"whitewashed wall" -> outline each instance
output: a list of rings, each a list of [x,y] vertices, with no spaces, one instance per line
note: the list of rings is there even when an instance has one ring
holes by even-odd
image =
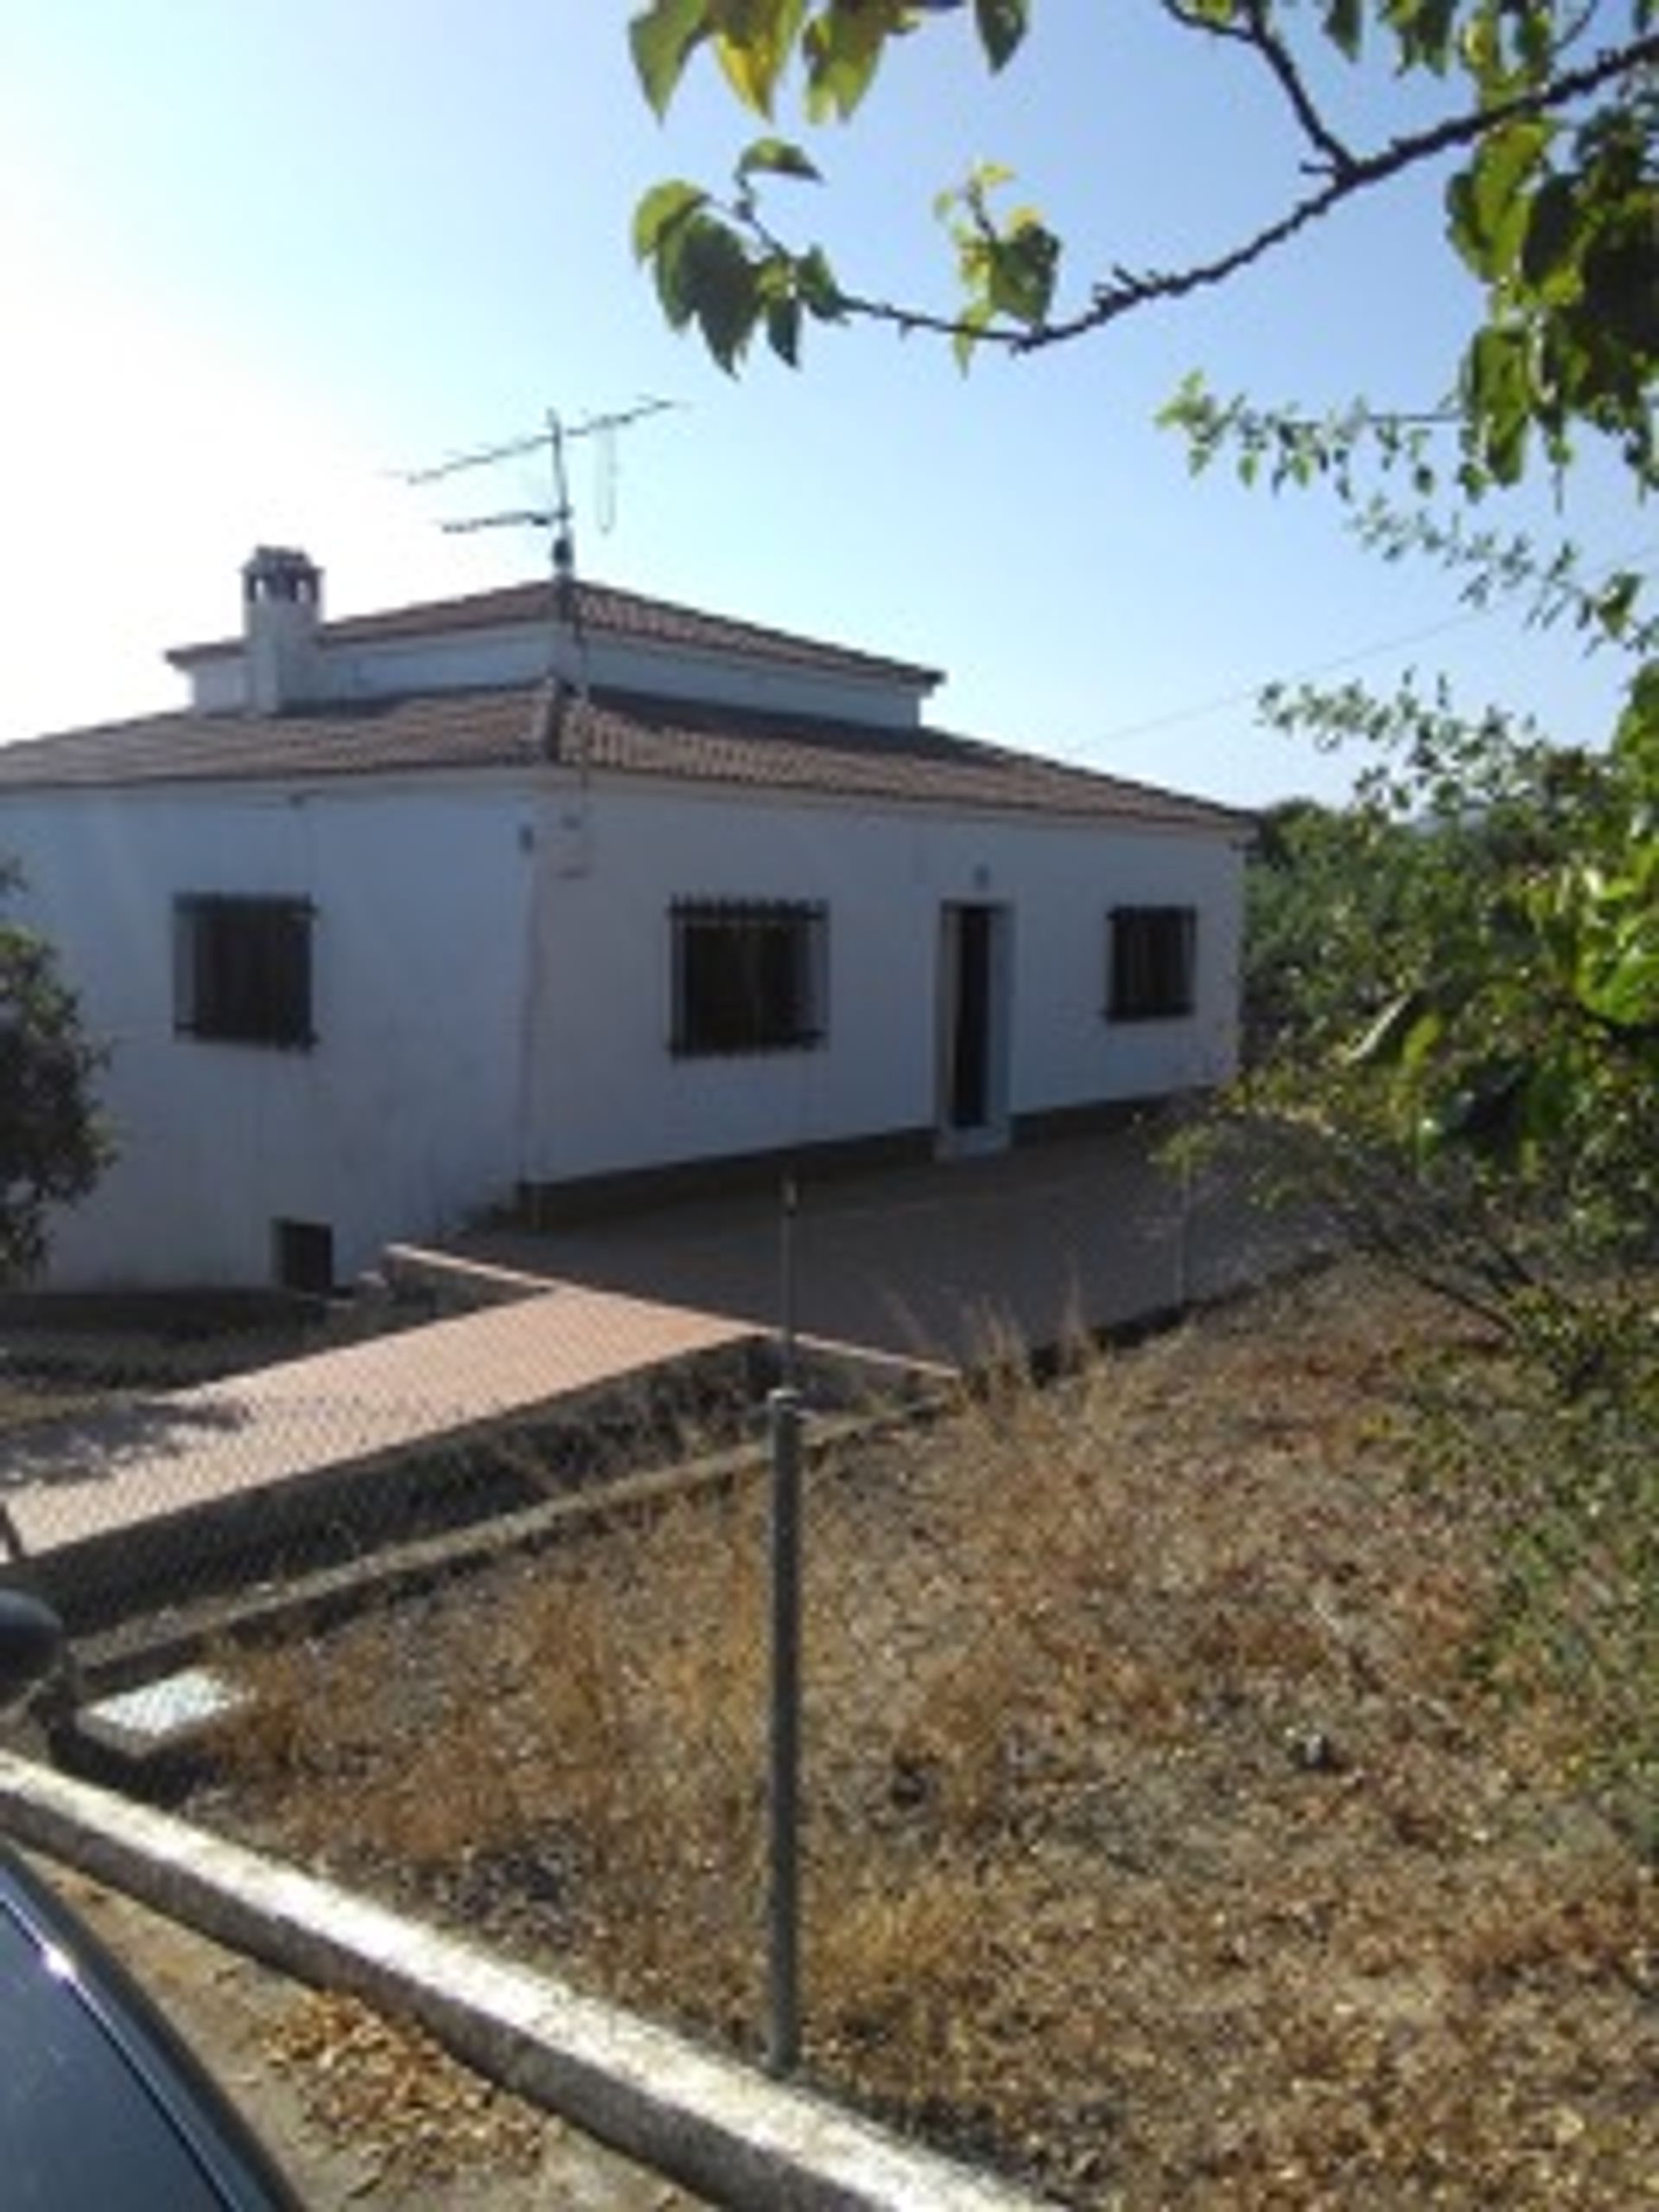
[[[372,1262],[387,1240],[439,1236],[508,1195],[520,1179],[553,1180],[933,1125],[937,1110],[938,912],[949,899],[1002,903],[1012,911],[1011,1109],[1017,1115],[1182,1089],[1225,1076],[1233,1054],[1241,863],[1223,838],[1005,817],[944,821],[925,811],[601,783],[575,823],[569,788],[518,770],[493,777],[378,779],[304,791],[219,786],[7,796],[0,802],[0,847],[26,864],[26,912],[58,944],[92,1028],[112,1050],[104,1091],[124,1155],[96,1193],[57,1226],[53,1279],[66,1284],[270,1281],[273,1219],[327,1222],[342,1276]],[[671,1053],[670,905],[677,897],[822,899],[830,912],[828,1040],[820,1049],[731,1058],[677,1058]],[[291,1052],[175,1034],[173,901],[180,893],[299,895],[314,900],[315,1048]],[[1193,904],[1199,911],[1199,1005],[1192,1019],[1122,1027],[1104,1020],[1107,910],[1138,902]]]
[[[517,1174],[524,933],[529,873],[511,794],[427,785],[417,791],[332,788],[323,796],[182,789],[7,799],[0,807],[0,849],[19,855],[29,873],[25,911],[57,944],[92,1031],[111,1048],[102,1090],[123,1155],[88,1202],[62,1216],[54,1230],[53,1280],[64,1283],[268,1282],[271,1278],[270,1223],[278,1217],[331,1224],[343,1274],[371,1262],[388,1235],[433,1236],[512,1188]],[[290,894],[313,899],[315,1048],[295,1052],[175,1034],[173,899],[188,892]]]
[[[374,640],[322,636],[312,649],[302,687],[304,699],[334,702],[477,687],[537,683],[556,671],[574,683],[580,677],[594,687],[789,715],[807,715],[878,727],[915,727],[927,684],[876,669],[830,668],[761,657],[739,657],[594,631],[581,657],[569,637],[540,622],[431,636]],[[245,651],[238,645],[189,659],[185,664],[195,710],[239,714],[248,703]]]
[[[1223,838],[1002,816],[945,820],[917,808],[853,809],[834,804],[612,785],[591,801],[588,873],[545,878],[538,933],[543,1006],[532,1080],[531,1173],[549,1179],[932,1125],[937,1114],[938,910],[947,900],[1005,904],[1012,912],[1011,1106],[1015,1116],[1185,1089],[1224,1078],[1235,1056],[1241,857]],[[677,1058],[670,1053],[670,903],[676,898],[819,899],[829,906],[829,1030],[822,1047],[741,1058]],[[1122,1025],[1104,1020],[1107,910],[1132,903],[1192,904],[1199,910],[1198,1007],[1191,1019]]]

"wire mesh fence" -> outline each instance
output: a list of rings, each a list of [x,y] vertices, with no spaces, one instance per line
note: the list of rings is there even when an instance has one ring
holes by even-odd
[[[1175,1419],[1126,1395],[1116,1367],[1087,1359],[1058,1394],[1035,1388],[1015,1340],[983,1340],[975,1384],[906,1408],[801,1353],[791,1358],[805,1411],[767,1396],[777,1363],[742,1341],[677,1363],[653,1385],[588,1398],[554,1417],[513,1419],[480,1388],[446,1401],[442,1367],[417,1336],[401,1339],[400,1389],[359,1391],[283,1362],[163,1389],[134,1362],[39,1374],[42,1414],[0,1438],[15,1516],[42,1546],[25,1563],[52,1588],[54,1551],[82,1652],[125,1678],[162,1649],[203,1655],[238,1686],[238,1713],[167,1786],[186,1789],[196,1815],[458,1923],[537,1961],[1050,2184],[1098,2149],[1103,2121],[1099,2012],[1110,1946],[1131,1939],[1135,1852],[1110,1813],[1125,1762],[1176,1725],[1181,1694],[1101,1626],[1115,1592],[1168,1575],[1138,1526],[1146,1495],[1120,1476]],[[111,1491],[132,1510],[102,1541],[53,1526],[55,1499],[105,1506]],[[206,1466],[212,1511],[180,1504]]]
[[[974,1387],[899,1407],[798,1357],[801,1394],[769,1393],[771,1363],[724,1353],[662,1393],[348,1470],[299,1530],[258,1522],[256,1493],[207,1555],[187,1543],[164,1576],[126,1531],[120,1589],[89,1606],[83,1649],[140,1659],[159,1622],[154,1599],[247,1700],[182,1783],[198,1815],[458,1923],[542,1963],[1046,2182],[1099,2134],[1098,2022],[1103,1925],[1125,1932],[1102,1891],[1123,1872],[1099,1808],[1103,1712],[1156,1733],[1169,1716],[1094,1619],[1110,1590],[1147,1567],[1130,1495],[1102,1476],[1138,1439],[1109,1366],[1089,1364],[1058,1395],[1036,1388],[1013,1344],[988,1348]],[[281,1455],[357,1438],[361,1407],[288,1395],[280,1400]],[[109,1416],[98,1407],[11,1435],[29,1465]],[[115,1416],[165,1422],[168,1401],[142,1399]],[[147,1584],[132,1638],[113,1618]]]
[[[1460,1518],[1417,1482],[1394,1441],[1402,1360],[1446,1325],[1371,1281],[1341,1274],[1273,1294],[1128,1353],[1075,1345],[1040,1385],[1013,1339],[985,1345],[971,1382],[893,1395],[800,1348],[801,1425],[766,1415],[778,1365],[745,1340],[709,1347],[645,1389],[360,1452],[365,1401],[276,1383],[282,1458],[336,1457],[296,1486],[303,1516],[263,1521],[254,1482],[209,1552],[145,1550],[135,1521],[111,1547],[76,1640],[95,1681],[193,1653],[237,1685],[238,1710],[169,1781],[196,1817],[367,1886],[1084,2204],[1410,2202],[1427,2171],[1479,2178],[1446,2202],[1553,2202],[1481,2103],[1480,2084],[1503,2079],[1510,2110],[1548,2116],[1591,2070],[1629,2139],[1659,2157],[1659,2123],[1631,2120],[1652,2042],[1630,2008],[1650,2003],[1651,1896],[1578,1808],[1535,1850],[1512,1807],[1530,1751],[1468,1685],[1467,1639],[1492,1586],[1484,1500]],[[249,1421],[196,1423],[179,1397],[127,1362],[112,1373],[19,1370],[0,1453],[9,1503],[130,1485],[130,1469],[187,1460],[197,1425],[217,1449],[252,1451]],[[460,1416],[418,1335],[403,1406]],[[115,1433],[137,1456],[100,1476],[94,1444]],[[1533,2031],[1559,1966],[1549,2038]],[[48,1546],[12,1571],[45,1573]]]
[[[503,1541],[501,1525],[634,1471],[662,1467],[755,1432],[764,1356],[751,1332],[699,1316],[645,1313],[639,1343],[618,1342],[614,1301],[582,1300],[575,1317],[531,1299],[506,1307],[443,1320],[380,1310],[317,1338],[287,1330],[223,1335],[181,1347],[158,1335],[9,1336],[9,1369],[0,1378],[0,1535],[7,1549],[83,1628],[168,1605],[232,1600],[251,1580],[267,1585],[485,1523],[484,1548]]]

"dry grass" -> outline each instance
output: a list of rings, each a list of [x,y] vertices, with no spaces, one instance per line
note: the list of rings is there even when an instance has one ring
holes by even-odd
[[[1402,1373],[1425,1342],[1447,1351],[1445,1313],[1345,1272],[1255,1302],[1035,1391],[1010,1376],[949,1421],[816,1470],[808,1485],[807,2067],[823,2083],[1080,2204],[1140,2206],[1629,2206],[1659,2196],[1659,1925],[1651,1874],[1572,1784],[1572,1711],[1484,1694],[1466,1662],[1496,1589],[1491,1496],[1426,1494],[1399,1440]],[[260,1709],[211,1799],[216,1815],[749,2050],[759,2030],[765,1709],[764,1516],[756,1496],[700,1500],[255,1664]]]

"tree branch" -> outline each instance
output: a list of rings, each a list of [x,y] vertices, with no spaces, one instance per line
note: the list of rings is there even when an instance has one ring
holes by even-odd
[[[1214,257],[1172,271],[1138,273],[1119,267],[1096,289],[1090,305],[1071,316],[1026,329],[990,327],[970,332],[959,316],[932,313],[855,294],[842,294],[839,305],[851,316],[892,324],[901,332],[972,337],[1021,354],[1071,340],[1154,302],[1173,301],[1218,285],[1259,262],[1356,196],[1450,152],[1471,146],[1508,123],[1554,111],[1640,70],[1659,66],[1659,34],[1649,34],[1602,53],[1586,63],[1506,99],[1455,114],[1418,131],[1397,137],[1371,154],[1355,156],[1336,141],[1313,137],[1333,163],[1329,179],[1255,233]]]
[[[1334,175],[1342,175],[1354,166],[1356,158],[1327,124],[1309,92],[1291,51],[1272,26],[1268,0],[1245,0],[1243,22],[1213,20],[1193,13],[1185,0],[1163,0],[1165,12],[1179,26],[1201,35],[1230,40],[1257,52],[1284,93],[1304,135],[1320,156],[1323,167]]]
[[[1477,142],[1509,122],[1549,112],[1644,67],[1659,64],[1659,35],[1649,35],[1601,54],[1592,61],[1512,98],[1469,111],[1395,140],[1372,155],[1353,159],[1321,187],[1256,234],[1220,256],[1174,272],[1140,276],[1116,270],[1110,283],[1097,289],[1090,307],[1074,317],[1025,333],[1007,334],[1014,351],[1034,350],[1103,327],[1132,309],[1158,300],[1176,299],[1218,284],[1259,261],[1356,194],[1390,181],[1411,168]]]

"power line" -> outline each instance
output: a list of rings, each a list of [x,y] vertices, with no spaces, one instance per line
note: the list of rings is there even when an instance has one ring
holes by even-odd
[[[1269,682],[1299,685],[1366,661],[1405,650],[1478,622],[1497,611],[1499,601],[1491,600],[1433,624],[1364,645],[1273,678],[1266,678],[1207,701],[1117,727],[1088,741],[1090,747],[1113,745],[1211,716],[1230,708],[1254,704]],[[1650,543],[1633,550],[1629,555],[1601,564],[1594,573],[1606,575],[1621,569],[1650,569],[1656,546]]]

